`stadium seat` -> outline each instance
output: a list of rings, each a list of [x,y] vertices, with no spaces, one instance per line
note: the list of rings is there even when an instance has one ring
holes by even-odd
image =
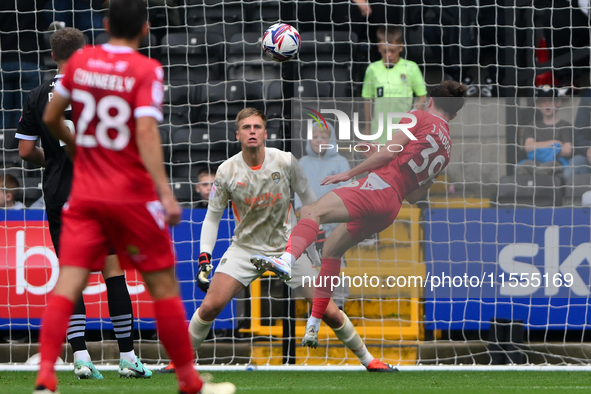
[[[302,80],[325,82],[333,82],[333,87],[334,97],[351,97],[353,89],[352,82],[352,75],[351,68],[345,65],[325,62],[327,63],[303,64],[300,69],[300,75]]]
[[[564,193],[562,186],[562,180],[560,176],[542,175],[509,175],[500,178],[498,190],[497,194],[498,196],[497,200],[499,204],[514,204],[528,206],[561,206]]]
[[[222,56],[223,42],[223,37],[218,34],[192,31],[188,33],[171,33],[163,37],[161,52],[162,63],[171,75],[175,73],[177,77],[184,76],[199,83],[218,79],[220,72],[220,64]]]
[[[278,119],[274,119],[267,122],[267,134],[266,147],[273,147],[282,150],[286,150],[287,147],[284,135],[283,126],[283,122]]]
[[[199,101],[202,103],[207,103],[205,110],[201,112],[199,120],[202,121],[213,122],[233,120],[240,110],[247,106],[246,98],[245,85],[243,81],[228,81],[214,83],[202,86]]]
[[[280,11],[280,2],[272,0],[268,1],[264,0],[245,1],[246,9],[245,21],[250,22],[264,22],[265,29],[271,25],[279,22],[281,18]]]
[[[151,33],[143,38],[139,48],[139,52],[146,56],[160,61],[160,49],[158,49],[158,41],[155,35]]]
[[[591,191],[591,174],[577,174],[566,180],[564,187],[564,194],[563,205],[570,206],[572,205],[579,206],[581,205],[581,199],[583,194],[588,191]]]
[[[207,128],[183,128],[176,130],[172,136],[172,162],[171,164],[173,176],[176,172],[175,167],[183,165],[188,165],[203,164],[208,162],[219,164],[231,156],[235,153],[235,137],[235,132],[229,129],[223,124],[215,124]]]
[[[38,200],[43,194],[42,189],[42,177],[26,177],[22,179],[21,183],[23,187],[22,199],[26,207]]]
[[[22,163],[22,160],[19,155],[18,150],[18,141],[15,137],[16,129],[5,129],[0,131],[0,142],[1,150],[2,154],[0,158],[2,161],[4,168],[21,167]]]
[[[295,97],[310,98],[327,98],[332,97],[333,91],[333,84],[329,82],[319,82],[307,80],[297,82],[296,87],[294,94]]]
[[[165,94],[163,107],[164,115],[164,123],[169,123],[175,125],[184,125],[195,122],[198,118],[200,108],[192,105],[192,103],[198,102],[199,96],[199,90],[195,82],[182,78],[172,78],[167,80],[163,90]]]
[[[174,194],[181,206],[188,207],[193,200],[194,184],[189,180],[185,178],[173,178],[171,182],[171,187]]]
[[[301,33],[301,38],[302,42],[299,59],[304,62],[312,62],[317,61],[332,62],[340,64],[350,62],[356,59],[356,48],[357,36],[354,32],[338,31],[315,31],[313,32],[305,32]]]
[[[261,44],[261,34],[256,33],[239,33],[232,36],[227,44],[226,50],[227,56],[227,78],[233,80],[258,80],[262,81],[280,79],[280,69],[279,64],[273,61],[263,54]]]

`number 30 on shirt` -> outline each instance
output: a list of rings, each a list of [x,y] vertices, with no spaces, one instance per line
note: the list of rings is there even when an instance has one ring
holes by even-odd
[[[101,99],[97,102],[92,94],[84,90],[74,89],[71,96],[73,101],[83,104],[84,107],[79,117],[76,127],[76,144],[82,147],[89,148],[93,148],[99,145],[107,149],[118,151],[123,150],[128,144],[131,137],[131,133],[127,124],[131,115],[131,109],[128,103],[121,97],[112,95],[106,96]],[[86,134],[89,125],[96,116],[98,120],[95,131],[95,135]],[[109,128],[117,131],[115,138],[110,137],[108,132]],[[111,116],[110,109],[114,109],[118,112],[115,116]]]
[[[423,162],[419,166],[413,158],[409,162],[410,167],[417,175],[423,172],[427,167],[427,177],[424,179],[419,181],[419,186],[421,186],[430,180],[436,177],[445,165],[446,160],[444,155],[437,155],[431,162],[429,156],[439,150],[439,146],[436,140],[431,135],[427,135],[426,139],[432,146],[423,149],[420,153],[423,158]]]

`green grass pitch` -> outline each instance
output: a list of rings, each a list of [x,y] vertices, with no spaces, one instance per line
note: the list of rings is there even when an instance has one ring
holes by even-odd
[[[291,372],[245,371],[243,372],[216,372],[212,373],[215,382],[232,381],[238,388],[238,393],[269,394],[295,394],[304,393],[323,394],[352,393],[356,394],[409,393],[457,394],[468,393],[554,393],[591,392],[591,372],[558,372],[554,371],[542,372],[523,371],[513,372],[464,372],[460,371],[448,372],[401,372],[393,374],[358,372]],[[155,374],[150,380],[120,379],[115,371],[103,372],[105,380],[77,380],[71,372],[58,372],[61,394],[177,394],[174,374]],[[32,394],[35,372],[0,372],[0,394]]]

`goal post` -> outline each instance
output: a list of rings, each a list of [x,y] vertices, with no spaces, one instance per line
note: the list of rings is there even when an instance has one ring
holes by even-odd
[[[371,0],[366,4],[337,0],[268,1],[264,0],[170,0],[148,3],[152,31],[139,50],[162,63],[165,75],[164,121],[159,127],[167,172],[173,191],[184,209],[181,224],[171,230],[178,261],[177,272],[188,319],[205,297],[195,282],[200,245],[199,238],[206,211],[202,203],[217,167],[240,150],[234,124],[237,112],[248,106],[262,110],[267,116],[267,147],[290,151],[298,161],[310,152],[309,128],[321,118],[334,127],[335,135],[345,129],[341,118],[321,110],[340,108],[348,115],[351,140],[336,142],[338,152],[351,167],[364,160],[354,126],[365,130],[367,100],[383,99],[385,85],[377,85],[365,92],[367,66],[382,59],[376,35],[379,26],[401,29],[401,58],[416,63],[428,94],[437,83],[452,78],[467,84],[470,97],[456,118],[450,121],[451,161],[424,199],[415,204],[404,203],[396,222],[345,253],[342,270],[347,282],[335,294],[335,302],[345,311],[375,357],[396,365],[427,369],[470,365],[475,370],[497,366],[524,371],[550,364],[576,370],[590,364],[589,293],[591,282],[591,166],[586,159],[591,133],[589,10],[567,1],[441,0],[427,2]],[[36,353],[41,314],[57,278],[58,265],[44,211],[30,206],[42,196],[42,172],[20,160],[14,122],[2,126],[2,169],[19,180],[25,210],[0,210],[0,369],[18,368]],[[197,355],[200,366],[241,369],[245,363],[267,371],[294,362],[296,368],[359,370],[359,360],[323,324],[318,350],[299,346],[311,308],[296,292],[286,292],[283,283],[267,273],[244,290],[221,312]],[[107,368],[119,358],[108,314],[104,281],[95,273],[85,293],[89,317],[88,338],[92,359]],[[126,272],[133,303],[138,355],[150,364],[169,362],[158,340],[150,298],[137,272]],[[292,24],[302,36],[300,55],[286,63],[274,63],[261,52],[261,35],[277,21]],[[30,66],[23,51],[2,49],[0,112],[5,120],[18,112],[26,91],[22,72],[15,82],[5,60],[18,53],[11,64],[21,71]],[[39,43],[34,71],[47,80],[57,72],[49,59],[45,27],[57,16],[55,1],[36,14],[40,22],[33,29]],[[534,168],[526,139],[544,138],[549,133],[562,145],[547,151],[558,163]],[[221,259],[232,238],[236,216],[229,207],[222,219],[213,256],[214,266],[226,263]],[[316,182],[333,168],[332,162],[319,160],[308,180]],[[397,70],[395,85],[409,88],[411,72]],[[548,99],[557,115],[549,126],[541,99]],[[0,21],[23,12],[0,8]],[[86,34],[98,43],[106,38],[91,28]],[[2,43],[13,34],[0,26]],[[72,362],[71,352],[65,350],[62,360]],[[573,150],[562,149],[569,142]]]

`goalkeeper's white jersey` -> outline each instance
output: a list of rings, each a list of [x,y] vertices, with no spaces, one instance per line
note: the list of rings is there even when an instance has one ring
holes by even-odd
[[[215,181],[211,191],[208,209],[217,212],[223,212],[230,200],[236,224],[232,241],[238,245],[270,254],[278,254],[283,253],[292,228],[295,224],[296,220],[290,200],[291,188],[299,195],[312,193],[302,169],[297,160],[291,153],[281,151],[274,148],[265,148],[265,159],[260,168],[250,168],[244,160],[241,152],[224,162],[217,171]]]

